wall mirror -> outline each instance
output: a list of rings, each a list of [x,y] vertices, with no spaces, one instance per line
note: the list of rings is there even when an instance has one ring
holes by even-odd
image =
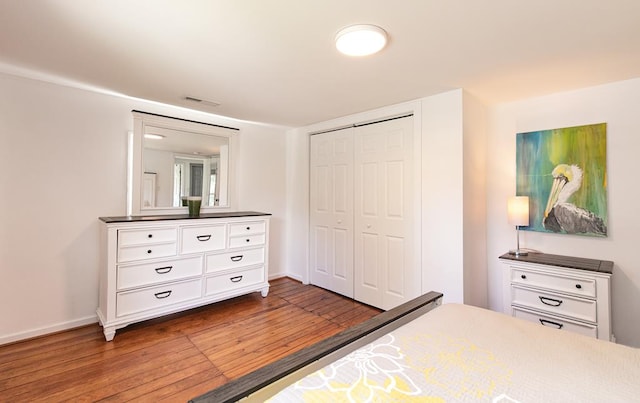
[[[233,163],[232,151],[238,129],[153,114],[133,110],[134,129],[130,143],[130,175],[127,214],[176,214],[187,213],[186,196],[202,196],[202,212],[213,211],[231,207],[231,199]]]

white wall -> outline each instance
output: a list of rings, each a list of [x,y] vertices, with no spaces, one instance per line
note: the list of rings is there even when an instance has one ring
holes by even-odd
[[[165,151],[149,149],[144,151],[143,172],[148,172],[155,173],[156,179],[155,197],[156,201],[155,206],[169,206],[173,205],[173,190],[174,168],[174,153],[171,151]]]
[[[469,94],[464,93],[463,102],[463,130],[464,134],[463,155],[463,190],[464,264],[464,302],[470,304],[482,307],[487,307],[488,301],[486,239],[486,157],[487,153],[486,144],[486,109],[483,104]]]
[[[620,82],[501,105],[489,109],[487,180],[487,214],[488,230],[487,255],[489,274],[489,305],[492,310],[503,310],[501,274],[504,269],[497,260],[498,256],[515,247],[515,229],[507,224],[506,211],[506,199],[515,193],[515,145],[516,133],[607,122],[608,237],[602,238],[521,231],[521,247],[536,249],[548,253],[611,260],[615,263],[612,281],[612,311],[613,331],[619,343],[640,347],[640,262],[637,257],[640,223],[638,204],[640,197],[640,183],[637,164],[640,147],[640,79]]]
[[[446,302],[460,302],[464,301],[463,244],[463,97],[461,89],[422,99],[421,103],[422,127],[422,286],[423,292],[432,291],[442,292]]]
[[[126,173],[127,133],[132,130],[132,109],[241,128],[237,179],[241,184],[237,190],[237,206],[242,209],[258,210],[272,213],[272,252],[270,256],[271,274],[282,271],[283,239],[285,164],[285,129],[240,122],[186,109],[77,89],[9,75],[0,74],[0,224],[0,343],[96,321],[99,242],[98,216],[121,215],[126,214]]]

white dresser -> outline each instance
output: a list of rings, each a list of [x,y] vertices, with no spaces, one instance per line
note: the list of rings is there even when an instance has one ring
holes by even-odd
[[[610,281],[614,262],[540,253],[531,253],[526,256],[518,256],[507,254],[500,256],[500,261],[507,265],[504,275],[504,290],[505,312],[510,315],[550,327],[574,332],[596,338],[607,340],[612,339],[611,314]]]
[[[266,297],[269,289],[268,276],[268,248],[269,214],[252,212],[202,214],[199,218],[190,218],[186,215],[152,216],[100,217],[102,246],[98,316],[107,341],[113,340],[116,330],[132,323],[257,291]]]

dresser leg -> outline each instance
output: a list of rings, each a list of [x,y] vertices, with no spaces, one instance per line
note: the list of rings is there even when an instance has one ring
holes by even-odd
[[[114,327],[105,327],[104,326],[103,331],[106,341],[112,341],[114,337],[116,332],[116,328]]]
[[[267,297],[269,291],[269,287],[267,286],[268,287],[264,287],[261,291],[261,296],[264,297],[262,298]]]

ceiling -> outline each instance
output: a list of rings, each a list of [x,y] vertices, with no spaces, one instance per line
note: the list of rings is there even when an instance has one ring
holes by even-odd
[[[135,97],[201,110],[242,120],[297,127],[462,87],[488,105],[621,80],[640,77],[640,0],[627,0],[297,0],[0,0],[0,71],[42,77],[84,87],[96,88]],[[346,57],[335,51],[334,36],[342,27],[366,22],[385,28],[391,40],[380,54],[360,58]],[[184,101],[187,96],[221,104],[214,106]]]

